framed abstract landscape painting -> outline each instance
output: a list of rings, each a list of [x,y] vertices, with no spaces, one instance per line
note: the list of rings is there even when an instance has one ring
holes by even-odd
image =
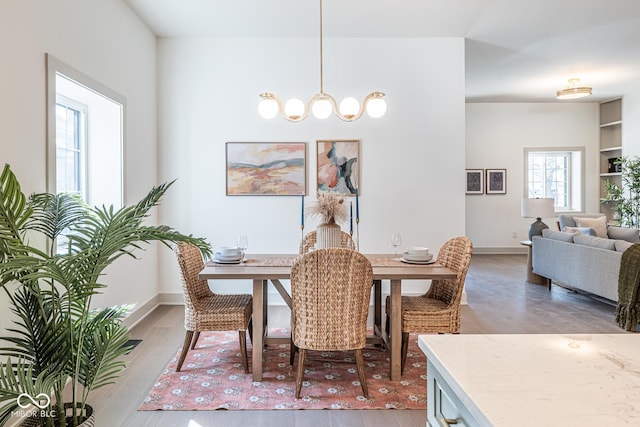
[[[226,142],[226,195],[306,195],[306,143],[302,142]]]

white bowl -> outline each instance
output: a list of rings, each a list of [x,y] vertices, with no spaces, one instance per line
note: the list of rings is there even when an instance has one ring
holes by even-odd
[[[241,255],[241,252],[239,248],[235,247],[220,247],[219,252],[221,255],[226,256],[237,256]]]
[[[424,255],[416,256],[408,254],[408,252],[404,252],[403,254],[403,258],[408,261],[421,262],[426,262],[431,261],[432,257],[433,259],[433,254],[429,254],[425,256]]]
[[[429,254],[429,248],[425,247],[411,247],[407,249],[407,254],[413,257],[427,257]]]

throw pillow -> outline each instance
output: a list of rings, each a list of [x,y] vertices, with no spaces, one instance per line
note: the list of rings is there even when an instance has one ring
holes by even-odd
[[[610,239],[614,239],[623,240],[633,243],[640,241],[640,235],[638,229],[626,228],[615,226],[609,226],[607,230],[608,236]]]
[[[565,226],[563,230],[565,232],[567,232],[577,234],[581,234],[589,236],[596,236],[596,232],[593,228],[581,227],[573,227]]]
[[[583,227],[592,228],[595,232],[597,237],[608,238],[607,231],[607,217],[605,216],[595,218],[579,217],[574,217],[575,222],[578,227]]]

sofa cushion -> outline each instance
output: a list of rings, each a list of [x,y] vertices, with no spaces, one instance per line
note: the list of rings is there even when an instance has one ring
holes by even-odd
[[[615,247],[616,251],[620,252],[624,252],[627,249],[634,244],[634,243],[624,240],[616,240],[615,243]]]
[[[595,218],[583,217],[574,217],[575,222],[578,227],[584,227],[593,228],[596,233],[596,237],[608,238],[607,231],[607,217],[605,216]]]
[[[604,238],[589,236],[582,235],[577,233],[574,237],[574,243],[587,246],[610,250],[615,250],[615,240]]]
[[[608,226],[607,231],[608,237],[611,239],[615,239],[624,240],[633,243],[640,242],[640,237],[639,230],[637,229],[620,227],[616,226]]]
[[[547,229],[542,229],[542,236],[549,239],[562,241],[572,243],[574,242],[574,233],[571,233],[553,230]]]
[[[593,228],[583,227],[575,227],[565,226],[563,230],[562,231],[575,234],[581,234],[591,236],[596,236],[596,232]]]

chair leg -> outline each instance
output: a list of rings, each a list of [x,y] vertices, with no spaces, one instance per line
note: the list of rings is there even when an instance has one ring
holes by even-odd
[[[385,326],[385,330],[388,336],[390,336],[390,319],[388,313],[386,316]]]
[[[297,399],[299,399],[301,390],[304,370],[304,367],[306,362],[307,350],[303,348],[300,348],[299,351],[298,365],[297,369],[296,386],[296,393],[295,395]]]
[[[249,373],[248,364],[247,350],[246,339],[246,332],[244,329],[243,331],[239,331],[239,341],[241,353],[242,361],[244,368],[245,373],[247,374]]]
[[[196,331],[191,344],[191,348],[192,350],[195,349],[196,345],[200,335],[200,331]]]
[[[405,368],[408,350],[409,338],[409,333],[407,332],[402,332],[401,354],[401,376],[404,372],[404,368]]]
[[[291,336],[290,338],[290,365],[293,366],[294,361],[295,353],[298,349],[297,348],[293,342],[293,340]]]
[[[364,398],[368,398],[368,390],[364,368],[364,362],[362,349],[355,349],[356,362],[358,374],[362,389]]]
[[[182,351],[176,368],[176,372],[180,372],[182,366],[185,359],[191,343],[194,333],[194,331],[186,331],[184,342],[182,347]]]

